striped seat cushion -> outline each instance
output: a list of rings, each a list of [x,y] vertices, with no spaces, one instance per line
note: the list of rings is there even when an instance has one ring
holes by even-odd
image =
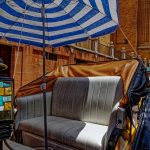
[[[61,149],[59,148],[58,147],[65,145],[69,147],[73,147],[69,150],[78,150],[76,149],[85,150],[100,150],[102,146],[102,139],[107,130],[107,126],[100,125],[96,124],[79,121],[62,118],[63,117],[48,116],[47,119],[48,125],[47,123],[48,129],[48,137],[49,141],[54,141],[56,144],[54,149],[57,150],[61,150],[63,149],[68,150],[62,147]],[[33,147],[44,147],[44,142],[41,142],[41,140],[38,141],[40,142],[34,142],[33,137],[32,139],[32,134],[35,135],[35,139],[39,139],[41,138],[39,137],[44,137],[44,130],[43,117],[38,117],[31,119],[25,120],[20,123],[20,128],[23,132],[22,131],[24,139],[23,137],[24,144]],[[50,147],[53,147],[53,144],[51,142]]]

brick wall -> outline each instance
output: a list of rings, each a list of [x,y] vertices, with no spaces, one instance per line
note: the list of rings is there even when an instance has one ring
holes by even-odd
[[[137,45],[136,41],[137,33],[137,4],[138,0],[126,0],[124,1],[119,1],[119,18],[120,26],[128,38],[131,42],[135,49]],[[129,51],[134,51],[131,48],[131,47],[124,36],[119,28],[118,29],[116,33],[111,36],[113,37],[111,37],[115,44],[116,50],[119,51],[123,47],[127,47],[125,48]]]
[[[42,75],[43,64],[42,61],[42,50],[38,48],[24,45],[22,48],[21,46],[18,54],[18,47],[17,46],[13,46],[12,49],[12,54],[11,73],[11,78],[14,75],[15,88],[15,92],[22,86],[36,79]],[[50,47],[46,49],[46,58],[47,56],[46,63],[46,71],[48,72],[53,70],[58,66],[69,64],[74,64],[76,63],[76,59],[88,62],[108,61],[112,59],[110,59],[100,55],[96,56],[92,53],[75,49],[71,53],[70,47],[62,47],[53,49]],[[18,56],[18,58],[15,72],[14,72],[15,64],[16,58],[17,60],[17,54]]]
[[[137,47],[137,36],[141,36],[138,33],[138,0],[126,0],[124,1],[120,0],[119,3],[119,14],[120,26],[132,44],[135,49],[137,50],[138,54],[142,56],[142,58],[145,58],[150,59],[150,48],[145,49],[141,49]],[[119,28],[118,29],[116,32],[117,33],[112,34],[111,39],[114,42],[117,53],[119,53],[122,47],[125,47],[126,49],[129,53],[133,51],[130,45],[127,41],[126,39]]]

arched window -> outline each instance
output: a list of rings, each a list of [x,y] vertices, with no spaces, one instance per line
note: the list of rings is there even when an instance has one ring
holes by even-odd
[[[139,0],[138,3],[138,47],[141,48],[150,48],[150,0]]]

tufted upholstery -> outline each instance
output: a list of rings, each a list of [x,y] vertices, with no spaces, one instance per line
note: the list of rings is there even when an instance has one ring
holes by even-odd
[[[104,77],[89,77],[85,78],[81,77],[75,78],[62,78],[58,79],[53,88],[52,97],[50,93],[47,95],[49,99],[47,107],[49,107],[48,116],[47,118],[48,122],[48,139],[51,144],[50,147],[52,147],[56,150],[73,150],[77,149],[86,150],[98,150],[102,149],[103,142],[103,138],[107,131],[111,114],[113,107],[122,97],[122,84],[120,76],[106,76]],[[20,121],[19,125],[19,129],[22,130],[23,140],[24,144],[36,148],[41,147],[45,144],[42,141],[44,131],[43,118],[42,116],[37,116],[33,117],[24,117],[25,119]],[[21,100],[25,99],[24,105],[28,103],[27,100],[29,97],[21,99]],[[41,99],[37,94],[37,100]],[[107,138],[104,143],[107,144]],[[32,98],[30,97],[29,101],[31,101]],[[23,103],[21,101],[21,106]],[[23,110],[25,112],[29,112],[24,110]]]

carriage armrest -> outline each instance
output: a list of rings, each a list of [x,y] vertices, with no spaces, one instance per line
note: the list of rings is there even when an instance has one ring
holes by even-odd
[[[115,147],[117,143],[119,137],[120,137],[122,130],[124,127],[126,123],[126,110],[124,108],[120,108],[119,105],[119,103],[117,103],[112,111],[110,118],[109,124],[107,132],[103,138],[103,149],[109,150],[110,149],[115,149]]]
[[[117,121],[116,128],[121,129],[123,129],[125,125],[126,115],[126,109],[124,108],[118,107],[117,112]]]
[[[41,93],[39,94],[38,94],[22,97],[16,99],[17,109],[17,113],[15,119],[15,127],[17,130],[20,121],[29,119],[42,116],[44,112],[43,107],[43,94]],[[47,100],[46,98],[47,104],[47,115],[49,115],[51,111],[51,98],[52,92],[47,92],[46,94]]]

